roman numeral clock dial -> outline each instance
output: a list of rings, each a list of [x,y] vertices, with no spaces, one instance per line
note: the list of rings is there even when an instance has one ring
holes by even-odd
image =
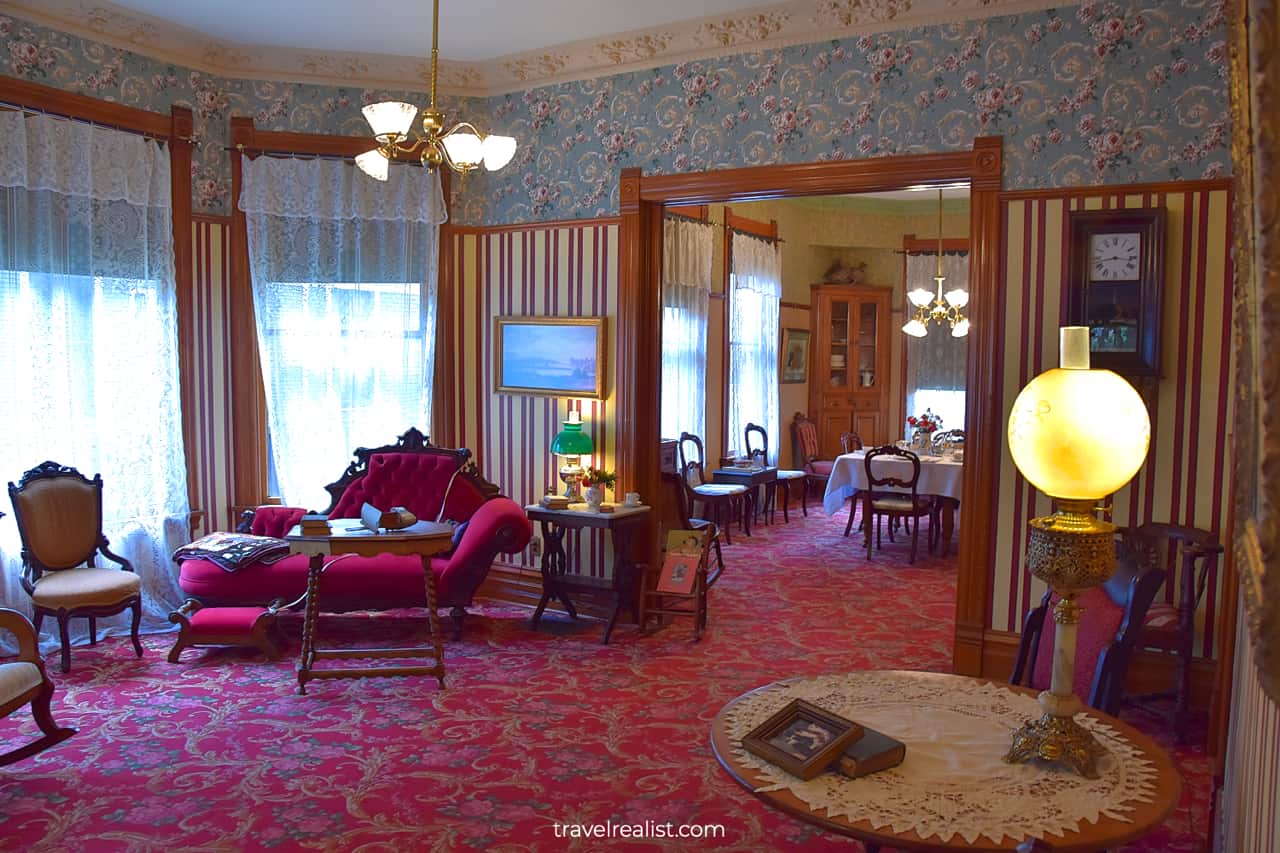
[[[1129,281],[1139,279],[1140,233],[1110,233],[1108,234],[1097,234],[1092,237],[1090,251],[1090,278],[1095,281]]]

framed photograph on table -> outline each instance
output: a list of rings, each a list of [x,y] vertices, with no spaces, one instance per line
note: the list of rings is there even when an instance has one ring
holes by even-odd
[[[606,364],[606,317],[536,317],[502,316],[494,320],[494,390],[499,393],[602,399],[606,396],[605,382]]]
[[[810,331],[806,329],[784,328],[782,332],[780,384],[799,384],[807,381]]]
[[[1110,369],[1127,376],[1155,376],[1159,374],[1161,306],[1164,283],[1165,210],[1161,207],[1118,210],[1077,211],[1070,214],[1067,320],[1070,324],[1090,326],[1091,360],[1093,367]]]
[[[742,741],[743,748],[803,780],[811,779],[826,770],[843,752],[846,746],[858,740],[863,734],[863,727],[804,700],[795,699],[746,735]]]

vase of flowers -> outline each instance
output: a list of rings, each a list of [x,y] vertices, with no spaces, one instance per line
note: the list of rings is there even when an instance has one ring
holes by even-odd
[[[597,511],[603,502],[605,494],[605,488],[613,488],[616,482],[616,473],[590,466],[583,475],[581,482],[584,489],[584,499],[592,511]]]
[[[942,418],[932,413],[930,409],[926,409],[926,413],[908,417],[907,422],[912,429],[912,446],[918,450],[927,450],[931,448],[933,433],[942,427]]]

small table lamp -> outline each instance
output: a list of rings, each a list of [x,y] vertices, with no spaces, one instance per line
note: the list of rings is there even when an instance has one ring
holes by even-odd
[[[1061,596],[1052,614],[1056,624],[1051,688],[1038,696],[1045,715],[1016,731],[1006,761],[1015,763],[1038,758],[1064,764],[1087,778],[1097,778],[1096,761],[1104,752],[1093,735],[1073,720],[1082,705],[1072,689],[1080,608],[1074,600],[1080,593],[1107,580],[1115,570],[1114,525],[1094,517],[1094,503],[1124,486],[1142,466],[1149,446],[1150,420],[1143,399],[1128,381],[1111,371],[1090,369],[1088,327],[1063,327],[1060,331],[1060,367],[1037,375],[1016,398],[1008,423],[1008,444],[1017,469],[1038,489],[1058,502],[1055,514],[1030,520],[1028,570]]]
[[[580,483],[583,471],[580,461],[580,456],[589,455],[593,452],[593,444],[590,436],[582,432],[582,421],[578,411],[570,411],[561,431],[554,438],[550,449],[553,454],[564,457],[565,461],[559,470],[559,476],[566,485],[565,497],[572,502],[581,502],[582,498]]]

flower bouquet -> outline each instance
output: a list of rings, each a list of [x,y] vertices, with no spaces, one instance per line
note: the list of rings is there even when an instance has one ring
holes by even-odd
[[[588,505],[595,511],[604,501],[604,488],[613,488],[616,483],[616,474],[607,470],[588,467],[582,476],[581,483],[584,488],[584,497]]]
[[[913,444],[918,448],[928,449],[931,445],[932,434],[942,427],[942,418],[934,414],[929,408],[924,414],[909,416],[907,422],[913,431]]]

